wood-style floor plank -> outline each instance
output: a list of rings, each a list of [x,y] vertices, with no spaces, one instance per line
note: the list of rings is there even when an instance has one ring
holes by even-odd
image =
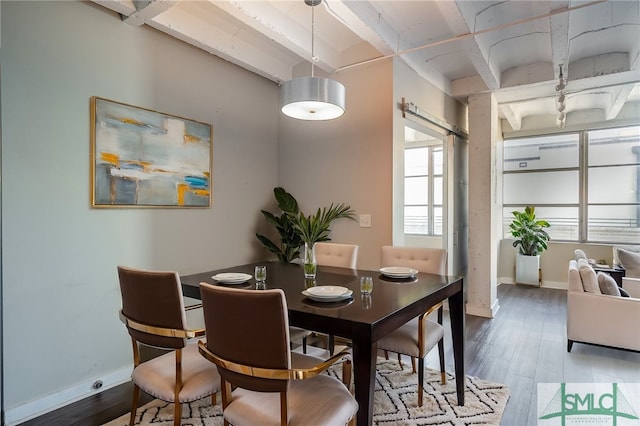
[[[571,353],[566,353],[566,292],[561,290],[511,285],[500,285],[497,290],[500,307],[495,319],[468,316],[466,323],[466,343],[465,358],[467,374],[507,385],[512,392],[502,420],[503,426],[519,426],[537,424],[537,383],[640,382],[640,354],[626,351],[598,347],[576,343]],[[129,412],[132,387],[129,383],[108,390],[25,423],[26,426],[97,426]],[[453,355],[448,317],[445,313],[445,329],[449,330],[445,336],[446,349],[445,354],[447,371],[453,372]],[[426,363],[430,368],[439,369],[437,350],[433,350],[427,355]],[[152,399],[145,395],[141,405]]]

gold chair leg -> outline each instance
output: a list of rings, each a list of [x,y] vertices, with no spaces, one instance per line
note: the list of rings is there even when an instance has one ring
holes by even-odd
[[[140,392],[140,388],[136,385],[134,383],[134,388],[133,393],[131,410],[130,419],[129,425],[132,426],[134,425],[136,413],[137,413],[137,409]]]
[[[445,340],[441,339],[438,343],[439,359],[440,363],[441,377],[441,381],[442,385],[446,385],[445,361],[444,356],[444,341]]]
[[[412,367],[412,371],[415,375],[416,371],[415,357],[413,357],[412,355],[411,360]]]
[[[217,404],[217,392],[215,392],[211,395],[212,401],[212,406],[218,405]]]
[[[179,401],[175,401],[174,414],[174,426],[180,426],[181,424],[181,419],[182,407],[180,402]]]
[[[390,360],[389,359],[388,351],[386,350],[384,350],[385,358],[386,360]]]
[[[423,357],[418,359],[418,405],[420,408],[423,404],[423,393],[424,389],[423,385],[424,379],[424,359]]]
[[[350,390],[351,389],[351,385],[352,365],[351,360],[347,360],[343,362],[342,375],[342,380],[345,386]]]
[[[401,355],[399,352],[397,355],[399,365],[401,369],[402,371],[403,369],[403,367],[401,359]]]

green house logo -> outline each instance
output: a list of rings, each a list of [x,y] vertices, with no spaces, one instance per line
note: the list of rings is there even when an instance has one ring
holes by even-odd
[[[546,399],[541,399],[542,385],[550,385],[555,386],[559,384],[538,384],[538,397],[542,404],[539,403],[539,425],[552,424],[558,424],[558,419],[561,426],[583,424],[604,424],[616,426],[631,424],[640,425],[640,419],[636,410],[640,405],[637,394],[625,395],[620,389],[617,383],[607,384],[572,384],[570,391],[565,383],[560,383],[552,398],[548,399],[549,391]],[[554,422],[549,423],[544,420],[556,419]]]

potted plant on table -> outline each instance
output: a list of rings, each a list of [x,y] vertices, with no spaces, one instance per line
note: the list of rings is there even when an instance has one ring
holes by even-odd
[[[524,211],[512,211],[514,217],[510,227],[512,236],[516,238],[512,245],[518,248],[518,252],[516,256],[516,283],[539,285],[540,281],[540,254],[548,248],[549,234],[543,229],[551,226],[546,220],[538,220],[535,215],[535,207],[531,206],[527,206]]]
[[[314,215],[306,215],[300,210],[296,199],[282,187],[275,187],[274,194],[282,215],[277,216],[265,210],[261,211],[266,220],[276,228],[280,238],[279,244],[260,234],[256,234],[257,239],[271,252],[275,254],[281,263],[290,263],[300,257],[300,248],[304,242],[305,248],[303,255],[305,266],[305,276],[315,277],[316,266],[314,246],[316,242],[330,240],[330,226],[333,221],[340,218],[347,218],[355,220],[355,214],[348,205],[341,203],[337,205],[333,203],[327,208],[318,209]]]
[[[336,205],[333,203],[327,208],[318,209],[315,214],[306,216],[302,211],[293,219],[293,225],[298,232],[304,244],[304,272],[306,278],[315,278],[317,266],[315,256],[315,242],[329,241],[330,226],[333,221],[340,218],[347,218],[355,221],[355,213],[349,206],[342,203]]]

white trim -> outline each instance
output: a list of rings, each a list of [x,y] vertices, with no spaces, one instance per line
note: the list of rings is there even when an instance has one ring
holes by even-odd
[[[568,290],[568,282],[562,281],[563,282],[549,281],[544,281],[543,279],[542,283],[542,287],[555,289]]]
[[[44,397],[10,409],[5,411],[5,422],[6,426],[14,426],[75,402],[87,397],[101,392],[126,382],[130,380],[132,370],[131,366],[123,369],[113,372],[105,376],[95,377],[76,385]],[[92,389],[93,383],[97,380],[102,380],[103,384],[99,390]]]
[[[490,308],[482,306],[478,306],[472,305],[467,303],[466,308],[466,314],[488,318],[494,318],[500,308],[498,299],[497,298]]]
[[[568,289],[568,282],[563,281],[559,282],[555,281],[547,281],[543,280],[541,286],[541,287],[546,288],[566,290]],[[516,284],[513,277],[500,277],[499,280],[501,284],[514,285]]]

